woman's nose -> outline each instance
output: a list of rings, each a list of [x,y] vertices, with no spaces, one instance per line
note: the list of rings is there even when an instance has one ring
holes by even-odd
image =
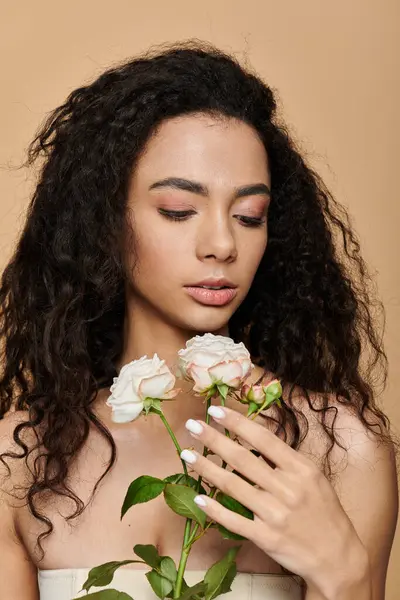
[[[237,249],[235,237],[230,216],[219,214],[207,216],[201,226],[201,231],[199,232],[197,248],[197,257],[201,260],[212,258],[220,262],[231,262],[235,260],[237,256]]]

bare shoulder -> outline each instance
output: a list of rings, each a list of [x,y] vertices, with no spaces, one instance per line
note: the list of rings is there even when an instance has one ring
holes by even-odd
[[[31,428],[18,428],[29,421],[26,411],[15,411],[7,414],[4,418],[0,420],[0,491],[3,495],[26,479],[26,464],[24,459],[19,458],[23,453],[23,449],[17,440],[20,439],[29,449],[35,442],[35,434]]]
[[[22,600],[38,600],[39,596],[36,570],[17,531],[16,522],[16,513],[20,503],[24,504],[24,499],[19,497],[18,492],[26,481],[25,466],[25,461],[18,458],[12,458],[13,454],[21,454],[21,448],[14,438],[15,430],[18,425],[27,421],[27,415],[19,411],[8,415],[0,421],[0,497],[2,506],[0,523],[0,554],[3,558],[0,562],[0,598],[18,598]],[[34,432],[22,432],[21,436],[25,443],[29,443],[29,438]]]
[[[10,412],[5,415],[4,418],[0,419],[0,447],[2,447],[7,438],[11,441],[16,426],[22,423],[26,423],[29,419],[26,411],[13,411],[15,412]]]
[[[371,410],[366,407],[363,418],[357,413],[353,406],[339,402],[334,396],[330,396],[325,411],[321,411],[324,402],[316,393],[311,396],[314,407],[318,410],[314,410],[305,402],[299,402],[298,407],[307,419],[309,430],[299,449],[303,453],[318,460],[328,451],[333,466],[338,475],[339,484],[346,469],[371,470],[385,466],[392,471],[396,472],[396,456],[393,444],[384,441],[378,431],[388,433]],[[324,421],[326,429],[334,434],[335,441],[333,445],[324,428]]]
[[[16,411],[8,413],[5,417],[0,420],[0,453],[17,451],[19,446],[15,438],[15,432],[17,427],[22,424],[27,423],[29,419],[26,411]],[[28,441],[29,436],[31,438],[33,431],[30,436],[27,431],[21,435],[21,440]]]

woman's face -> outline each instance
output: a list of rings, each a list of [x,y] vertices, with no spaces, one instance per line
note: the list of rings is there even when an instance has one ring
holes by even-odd
[[[267,211],[269,203],[270,176],[265,148],[255,132],[250,126],[234,119],[219,120],[202,114],[178,117],[163,122],[148,143],[144,152],[136,165],[130,184],[128,202],[128,217],[134,233],[134,251],[127,250],[130,284],[128,294],[129,310],[163,320],[173,326],[192,332],[217,332],[224,328],[247,294],[267,244]]]

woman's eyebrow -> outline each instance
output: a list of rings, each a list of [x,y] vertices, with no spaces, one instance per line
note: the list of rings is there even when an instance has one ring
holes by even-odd
[[[170,177],[155,182],[149,187],[149,191],[156,188],[167,187],[183,190],[198,194],[206,197],[210,194],[208,188],[202,184],[194,181],[181,178]],[[263,183],[258,183],[254,184],[251,184],[235,188],[235,197],[239,198],[251,195],[258,195],[271,194],[269,187]]]

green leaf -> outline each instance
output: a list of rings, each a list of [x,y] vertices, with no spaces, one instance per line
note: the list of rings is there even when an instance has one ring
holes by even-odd
[[[153,568],[158,569],[160,565],[162,558],[159,554],[157,549],[154,545],[148,544],[145,545],[141,544],[136,544],[133,549],[134,553],[141,558],[148,565]]]
[[[160,556],[157,549],[154,545],[149,544],[145,545],[138,544],[134,546],[134,552],[141,558],[161,576],[164,577],[173,583],[175,582],[177,575],[177,571],[176,566],[172,558],[168,556]]]
[[[202,581],[197,583],[193,586],[186,589],[183,594],[180,595],[179,600],[190,600],[196,597],[198,595],[196,594],[201,594],[205,592],[207,587],[204,581]]]
[[[159,598],[163,599],[170,593],[173,588],[173,584],[169,580],[162,576],[154,570],[153,570],[145,574],[152,588],[155,593]]]
[[[109,589],[103,590],[97,592],[91,593],[83,597],[75,598],[72,600],[80,600],[84,599],[97,600],[133,600],[133,598],[129,595],[124,592],[119,591],[114,589]]]
[[[248,407],[247,415],[246,416],[248,417],[255,413],[259,408],[259,407],[255,402],[251,401],[250,400]]]
[[[83,583],[82,590],[88,591],[92,587],[102,587],[108,585],[112,581],[115,571],[120,567],[127,564],[137,563],[142,561],[130,560],[123,561],[114,561],[108,562],[93,568],[89,572],[88,577],[84,584]]]
[[[197,489],[198,480],[191,476],[187,476],[183,473],[179,473],[177,474],[171,475],[163,479],[165,483],[173,483],[185,485],[194,489]],[[200,492],[198,493],[204,494],[208,494],[203,486],[200,486]]]
[[[246,540],[247,538],[231,531],[226,528],[220,524],[217,524],[216,527],[221,534],[223,539],[227,539],[241,541]]]
[[[164,492],[164,498],[169,507],[176,513],[181,516],[195,520],[198,523],[204,528],[206,520],[206,515],[194,502],[194,498],[198,495],[195,490],[179,484],[171,484],[169,483],[165,485]]]
[[[176,580],[177,576],[177,571],[175,563],[172,558],[168,556],[163,556],[161,562],[159,569],[161,575],[170,581],[174,584]]]
[[[231,585],[237,571],[235,559],[240,546],[235,546],[237,547],[230,548],[224,557],[209,568],[205,575],[204,580],[207,586],[205,597],[205,600],[211,600],[221,594],[231,591]]]
[[[121,520],[128,510],[128,509],[134,505],[152,500],[162,493],[166,483],[162,480],[151,476],[145,475],[139,477],[131,483],[126,494],[121,511]]]
[[[222,384],[217,384],[217,388],[220,395],[223,399],[224,400],[226,400],[229,389],[229,386],[225,384],[221,383]]]

